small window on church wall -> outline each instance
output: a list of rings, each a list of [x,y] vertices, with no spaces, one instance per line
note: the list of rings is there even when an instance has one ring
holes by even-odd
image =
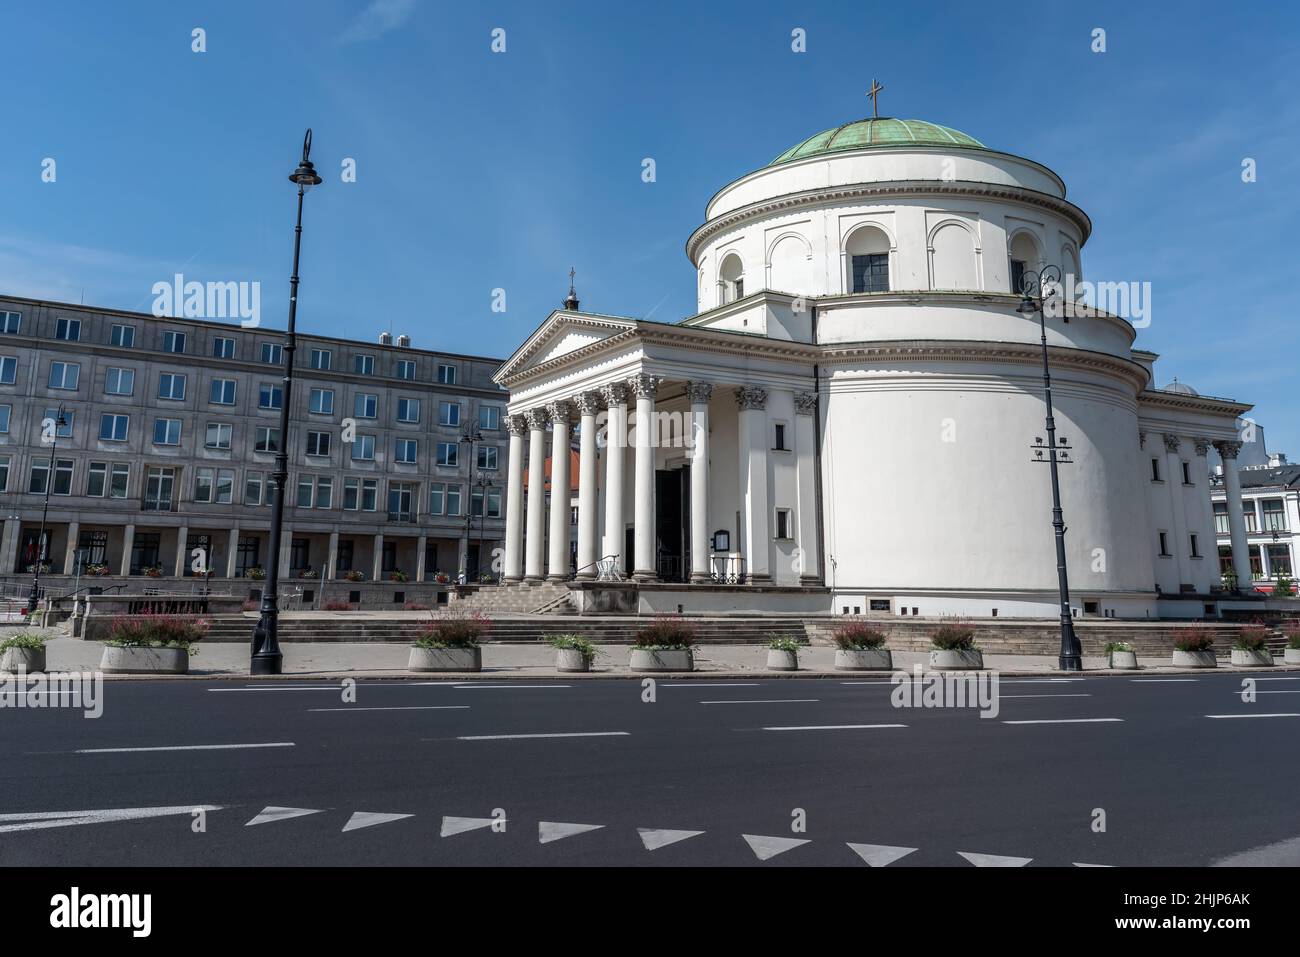
[[[1010,266],[1010,291],[1016,294],[1023,292],[1023,278],[1029,270],[1038,268],[1041,258],[1037,242],[1029,233],[1023,231],[1016,234],[1011,241],[1009,250]]]
[[[744,282],[742,261],[738,255],[730,254],[723,260],[719,273],[719,280],[721,288],[721,304],[731,303],[744,297]]]
[[[791,512],[787,509],[776,509],[776,531],[775,538],[779,540],[788,540],[792,538],[792,533]]]
[[[778,422],[774,426],[773,450],[789,450],[786,441],[786,424]]]
[[[863,226],[853,231],[849,237],[845,249],[845,256],[849,271],[847,279],[847,289],[854,293],[889,291],[890,287],[889,258],[890,240],[883,230],[873,226]]]
[[[1162,481],[1161,477],[1159,459],[1157,458],[1151,458],[1151,481],[1158,482]]]
[[[1184,461],[1181,464],[1183,484],[1188,485],[1194,484],[1191,477],[1189,462]]]
[[[974,290],[979,288],[976,267],[974,237],[968,229],[961,225],[951,223],[941,227],[935,232],[931,241],[932,251],[932,288],[939,290]]]
[[[1160,557],[1169,557],[1170,554],[1168,550],[1167,532],[1163,531],[1158,532],[1159,553]]]

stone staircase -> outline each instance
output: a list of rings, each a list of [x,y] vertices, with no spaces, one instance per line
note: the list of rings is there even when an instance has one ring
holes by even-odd
[[[480,612],[494,618],[505,615],[534,614],[566,615],[577,613],[571,602],[568,585],[542,582],[534,584],[522,583],[481,587],[465,598],[456,600],[452,607],[465,612]]]

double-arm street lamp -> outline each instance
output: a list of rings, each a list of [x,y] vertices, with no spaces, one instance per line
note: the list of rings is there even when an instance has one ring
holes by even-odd
[[[46,550],[45,541],[51,487],[55,480],[55,456],[59,432],[67,423],[64,413],[64,408],[61,403],[56,411],[51,438],[51,449],[45,479],[44,501],[41,524],[36,542],[33,580],[28,605],[28,614],[34,614],[39,602],[41,569]]]
[[[1063,671],[1082,671],[1081,647],[1074,630],[1070,603],[1064,538],[1066,529],[1061,505],[1058,468],[1058,447],[1053,409],[1045,315],[1048,303],[1061,295],[1061,270],[1053,264],[1037,272],[1026,270],[1021,283],[1022,300],[1016,311],[1028,319],[1037,314],[1040,327],[1048,457],[1052,495],[1052,523],[1054,530],[1059,592],[1061,641],[1058,667]],[[1064,321],[1070,321],[1064,312],[1064,300],[1056,300],[1061,303]]]
[[[288,440],[294,364],[297,294],[299,282],[299,264],[304,194],[322,181],[309,159],[313,133],[309,128],[305,134],[301,163],[288,179],[298,186],[296,224],[287,329],[284,348],[284,371],[279,422],[279,440],[272,478],[275,484],[272,503],[269,561],[260,609],[260,618],[252,637],[250,674],[281,674],[283,658],[278,642],[278,589],[285,489],[288,482]]]

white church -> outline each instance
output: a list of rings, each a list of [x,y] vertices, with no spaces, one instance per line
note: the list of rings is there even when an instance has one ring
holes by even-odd
[[[1051,169],[932,122],[872,117],[815,134],[715,193],[685,247],[696,274],[698,312],[677,324],[583,312],[574,293],[528,337],[495,376],[511,393],[505,577],[515,587],[567,580],[583,610],[1044,617],[1059,615],[1049,467],[1040,460],[1045,410],[1039,318],[1021,313],[1020,277],[1051,264],[1080,282],[1091,222]],[[1135,348],[1136,329],[1124,318],[1077,302],[1046,322],[1058,441],[1070,447],[1060,477],[1072,610],[1077,617],[1214,617],[1228,597],[1221,580],[1206,454],[1212,445],[1224,458],[1234,563],[1248,562],[1240,486],[1236,485],[1237,420],[1251,405],[1155,385],[1155,354]],[[538,491],[552,489],[576,488],[576,555],[571,554],[573,501]]]

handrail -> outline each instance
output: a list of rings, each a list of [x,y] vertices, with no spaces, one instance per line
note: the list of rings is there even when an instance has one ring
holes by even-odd
[[[602,563],[610,559],[618,559],[621,555],[617,553],[603,556],[595,561],[574,569],[567,577],[571,581],[577,574],[585,570],[596,567]]]
[[[55,601],[74,596],[83,591],[87,591],[92,588],[100,588],[102,593],[106,593],[118,589],[123,589],[127,587],[127,583],[121,583],[107,586],[84,585],[71,591],[63,593],[47,598],[50,601]]]

